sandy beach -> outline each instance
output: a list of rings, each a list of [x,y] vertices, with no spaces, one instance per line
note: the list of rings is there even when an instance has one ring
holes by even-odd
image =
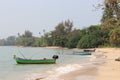
[[[91,56],[91,61],[90,63],[86,63],[80,66],[85,66],[81,69],[82,68],[74,68],[73,72],[72,69],[69,73],[61,74],[63,75],[59,75],[55,76],[57,75],[55,74],[52,75],[53,79],[55,78],[55,80],[120,80],[120,61],[115,61],[116,58],[120,57],[120,48],[96,48],[95,54]],[[35,79],[38,80],[50,80],[48,79],[44,78],[46,79]],[[69,66],[73,67],[74,65],[75,64],[67,66],[65,67],[71,67]],[[58,77],[57,79],[54,77]],[[93,63],[92,61],[93,59]]]
[[[106,56],[106,60],[107,59],[105,63],[102,65],[98,67],[98,73],[95,78],[95,80],[120,80],[120,61],[115,61],[116,58],[120,57],[120,48],[101,48],[100,50],[100,48],[96,50],[101,51],[103,51],[105,56]]]
[[[97,48],[96,51],[96,53],[100,54],[98,55],[100,56],[96,55],[97,59],[99,56],[100,58],[102,54],[103,58],[104,60],[105,58],[105,62],[97,60],[99,61],[94,64],[93,62],[94,65],[87,67],[89,68],[84,69],[81,71],[82,70],[77,70],[73,72],[60,76],[60,78],[62,78],[64,80],[83,80],[81,79],[86,80],[120,80],[120,61],[115,61],[116,58],[120,57],[120,48]],[[103,63],[100,63],[101,62]]]

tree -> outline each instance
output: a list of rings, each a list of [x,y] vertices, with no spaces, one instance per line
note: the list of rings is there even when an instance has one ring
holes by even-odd
[[[28,46],[33,46],[34,44],[35,39],[34,38],[32,35],[32,34],[33,33],[28,30],[26,30],[23,35],[20,36],[19,34],[19,37],[17,39],[17,45]]]
[[[0,39],[0,46],[4,46],[5,44],[5,39]]]
[[[101,21],[101,26],[104,37],[103,38],[106,45],[107,42],[107,45],[110,44],[108,45],[112,44],[113,45],[114,44],[113,39],[111,36],[116,36],[118,35],[114,33],[113,35],[114,30],[117,30],[115,29],[120,28],[120,0],[105,0],[104,3],[104,8],[103,15]]]
[[[76,48],[77,45],[81,37],[79,28],[77,31],[76,29],[74,30],[69,34],[68,33],[67,40],[68,40],[66,44],[65,43],[66,47],[71,48]]]
[[[120,28],[115,28],[117,29],[113,29],[110,34],[110,41],[111,45],[116,47],[120,47]]]
[[[119,26],[120,26],[120,25],[117,25],[119,23],[120,24],[119,21],[120,23],[120,0],[105,0],[104,5],[105,5],[102,18],[101,20],[102,24],[102,28],[107,29],[113,29]]]
[[[66,44],[68,40],[67,41],[67,36],[70,32],[71,33],[73,25],[73,24],[70,20],[66,20],[68,21],[62,22],[60,23],[56,26],[54,31],[52,31],[53,45],[58,46],[60,46],[65,47],[65,43]]]
[[[16,45],[16,37],[14,36],[9,36],[5,41],[4,45]]]
[[[97,43],[97,41],[94,35],[84,35],[86,36],[82,37],[78,43],[77,47],[80,48],[92,48],[96,47]]]
[[[45,33],[44,36],[44,41],[46,46],[52,46],[54,42],[54,40],[52,36],[52,32],[47,32],[49,33]]]
[[[32,37],[32,32],[31,32],[28,30],[26,30],[23,35],[25,37]]]
[[[101,27],[100,29],[100,25],[93,25],[89,27],[81,30],[80,33],[80,37],[81,37],[77,45],[78,48],[92,48],[100,46],[98,45],[103,45],[101,44],[105,42],[103,41],[102,36],[103,38]]]

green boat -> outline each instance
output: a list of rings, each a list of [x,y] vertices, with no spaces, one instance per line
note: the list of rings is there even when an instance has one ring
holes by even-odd
[[[52,64],[56,63],[56,59],[58,59],[58,56],[56,55],[53,56],[52,59],[45,59],[47,58],[41,59],[25,59],[17,57],[16,56],[15,54],[14,57],[15,61],[19,64]]]

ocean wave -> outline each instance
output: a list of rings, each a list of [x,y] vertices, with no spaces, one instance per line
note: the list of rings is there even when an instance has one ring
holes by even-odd
[[[64,79],[60,79],[59,76],[69,73],[76,70],[81,69],[82,66],[79,64],[67,64],[67,65],[56,67],[58,68],[54,68],[50,70],[46,71],[43,73],[38,73],[40,72],[36,73],[29,73],[27,74],[27,78],[24,79],[27,80],[62,80]]]

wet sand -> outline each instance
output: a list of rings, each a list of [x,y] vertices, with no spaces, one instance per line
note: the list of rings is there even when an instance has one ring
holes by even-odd
[[[120,48],[97,48],[96,51],[97,54],[93,55],[94,56],[93,59],[93,61],[95,56],[97,60],[98,59],[95,63],[91,64],[92,65],[94,66],[88,67],[85,69],[81,70],[77,70],[73,72],[71,72],[67,74],[65,74],[59,77],[62,78],[64,80],[120,80],[120,61],[115,61],[116,58],[120,57]]]
[[[95,75],[96,75],[97,69],[96,67],[88,67],[90,68],[86,67],[88,68],[81,69],[71,72],[70,73],[59,76],[61,79],[66,80],[93,80]]]
[[[36,80],[93,80],[95,75],[97,74],[97,70],[96,66],[91,66],[89,67],[88,67],[80,69],[74,70],[76,71],[71,71],[68,73],[58,74],[57,76],[57,72],[55,75],[55,73],[44,77],[40,77],[35,79]]]
[[[52,75],[52,77],[57,77],[57,79],[55,78],[52,79],[57,80],[120,80],[120,61],[115,61],[116,58],[120,57],[120,48],[97,48],[96,50],[96,54],[92,55],[91,60],[91,61],[88,65],[87,63],[83,64],[83,68],[81,68],[83,69],[79,68],[73,71],[71,71],[68,73],[67,73],[60,75],[54,76],[56,75]],[[48,80],[50,79],[45,79],[46,78],[42,79],[35,79],[38,80]]]

